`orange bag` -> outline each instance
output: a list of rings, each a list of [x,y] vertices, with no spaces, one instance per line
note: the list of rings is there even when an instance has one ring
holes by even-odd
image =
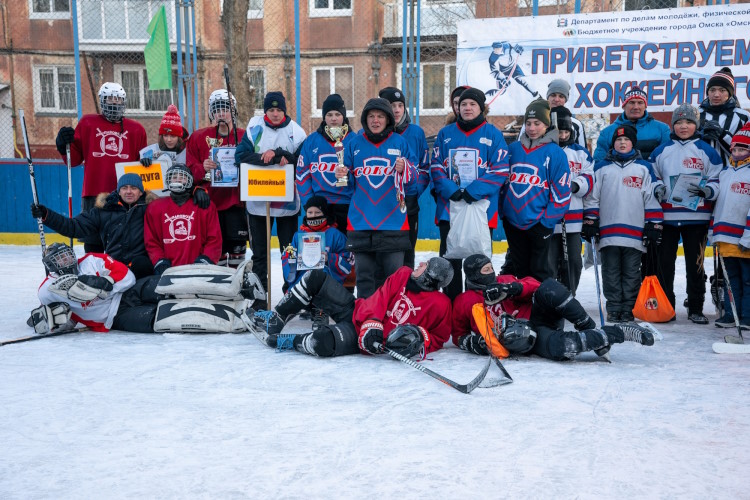
[[[494,332],[495,322],[490,313],[481,302],[473,305],[472,310],[472,315],[478,328],[479,332],[485,340],[489,352],[497,358],[508,358],[509,352],[500,342]]]
[[[656,276],[652,275],[644,278],[632,312],[635,317],[648,322],[657,323],[669,322],[675,314],[675,311],[663,290]]]

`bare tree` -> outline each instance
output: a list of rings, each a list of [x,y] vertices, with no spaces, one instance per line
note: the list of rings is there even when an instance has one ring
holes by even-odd
[[[244,126],[246,120],[253,116],[254,108],[255,89],[250,86],[247,70],[249,58],[246,40],[247,30],[247,14],[249,7],[249,0],[224,0],[223,8],[222,23],[226,53],[226,63],[229,67],[230,82],[232,91],[237,101],[239,126]]]

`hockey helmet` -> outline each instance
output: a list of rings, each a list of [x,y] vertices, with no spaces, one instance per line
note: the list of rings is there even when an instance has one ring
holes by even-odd
[[[504,317],[503,334],[500,342],[510,353],[517,354],[522,354],[530,351],[533,347],[537,338],[537,334],[531,327],[528,321],[523,319],[516,319],[509,316]]]
[[[398,325],[387,337],[385,343],[387,348],[405,357],[410,358],[418,355],[420,359],[424,359],[424,347],[425,341],[422,333],[417,326],[410,324]]]
[[[183,193],[186,191],[190,190],[193,184],[193,178],[192,173],[186,165],[182,163],[174,163],[167,171],[165,177],[165,183],[169,191],[178,194]]]
[[[231,111],[234,118],[237,119],[237,102],[234,96],[231,96],[231,106],[230,103],[230,95],[226,89],[217,89],[211,93],[209,99],[208,116],[209,120],[213,123],[217,112],[224,111]]]
[[[415,277],[412,274],[411,278],[417,285],[421,289],[425,291],[436,291],[447,286],[452,281],[454,274],[453,268],[449,261],[441,257],[433,257],[427,263],[426,269],[420,275]]]
[[[113,123],[117,123],[121,121],[126,109],[127,100],[125,91],[119,83],[107,82],[100,87],[98,94],[100,104],[101,112],[105,119]]]
[[[78,260],[72,248],[64,243],[54,243],[45,250],[43,259],[43,263],[49,273],[54,273],[58,275],[79,274],[78,264]]]

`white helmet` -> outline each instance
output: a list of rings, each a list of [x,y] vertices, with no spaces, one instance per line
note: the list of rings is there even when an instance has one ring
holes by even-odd
[[[98,94],[102,115],[109,121],[113,123],[120,122],[124,114],[126,107],[126,92],[120,84],[111,82],[106,82],[101,87]]]
[[[226,89],[217,89],[211,93],[209,98],[208,117],[210,122],[214,123],[215,114],[219,111],[231,111],[235,119],[237,118],[237,103],[235,98],[232,94],[231,98],[232,100],[230,109],[229,94]]]

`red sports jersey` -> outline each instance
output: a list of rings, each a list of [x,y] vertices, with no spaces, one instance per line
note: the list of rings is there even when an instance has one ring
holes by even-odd
[[[407,267],[400,267],[371,297],[356,300],[353,321],[355,328],[358,333],[363,322],[369,319],[375,319],[383,322],[385,339],[395,327],[404,324],[411,324],[423,327],[431,336],[431,342],[426,352],[432,352],[440,349],[450,336],[451,322],[451,306],[450,299],[440,291],[417,293],[406,289],[406,284],[413,270]]]

